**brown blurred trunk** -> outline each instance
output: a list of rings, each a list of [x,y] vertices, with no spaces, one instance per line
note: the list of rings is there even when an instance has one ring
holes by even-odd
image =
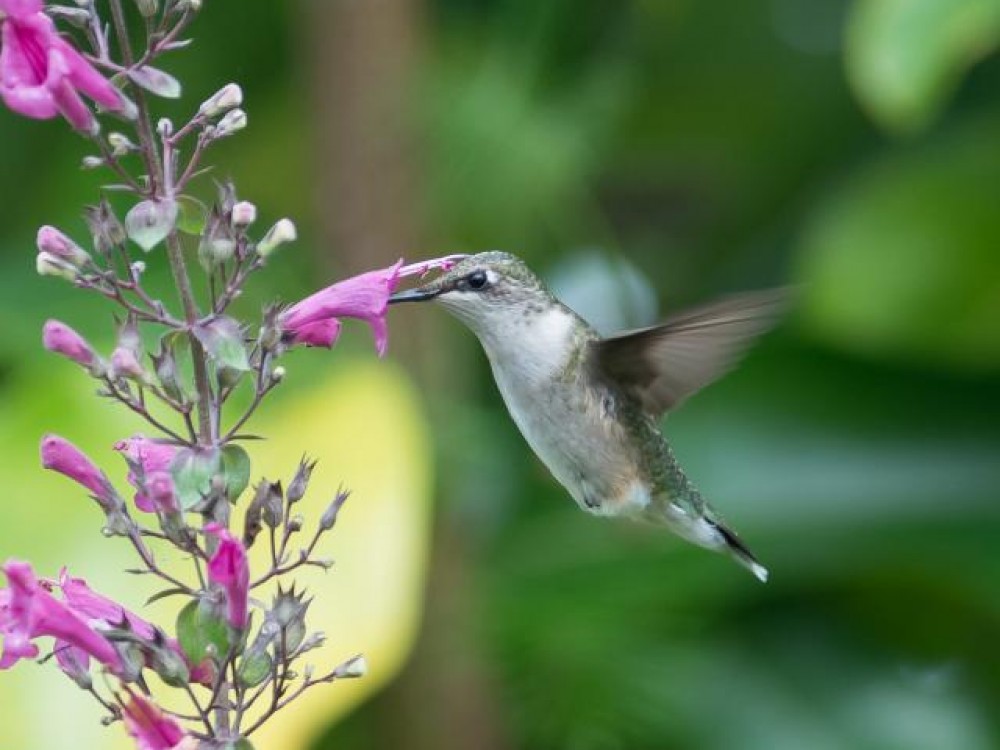
[[[342,275],[387,265],[424,247],[417,190],[420,166],[416,137],[409,112],[420,58],[424,24],[422,0],[314,0],[307,5],[306,23],[310,44],[309,61],[318,141],[311,151],[316,155],[318,222],[326,267]],[[445,518],[435,523],[427,609],[415,654],[401,677],[367,708],[373,747],[404,747],[413,750],[500,750],[503,746],[496,705],[473,629],[474,594],[469,582],[463,538]],[[448,344],[433,313],[394,317],[391,343],[393,354],[409,366],[425,392],[450,393],[457,375],[452,367],[442,372],[440,349]]]

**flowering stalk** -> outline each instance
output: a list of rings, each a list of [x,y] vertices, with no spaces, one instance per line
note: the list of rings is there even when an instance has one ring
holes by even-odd
[[[230,83],[194,109],[190,119],[179,124],[152,116],[158,99],[180,97],[182,84],[160,67],[162,58],[188,44],[182,37],[201,7],[201,0],[110,0],[110,24],[94,2],[78,1],[75,7],[43,7],[41,0],[0,0],[0,97],[14,111],[32,118],[63,117],[95,147],[83,165],[112,175],[114,191],[129,199],[124,216],[104,197],[84,212],[90,241],[75,239],[53,226],[38,230],[36,265],[41,274],[65,280],[116,305],[119,312],[114,349],[101,353],[68,324],[50,319],[43,328],[42,344],[97,381],[101,394],[144,419],[149,432],[119,441],[114,447],[127,464],[134,496],[128,502],[94,461],[66,439],[50,434],[41,441],[41,464],[82,486],[102,511],[106,536],[124,538],[141,560],[133,571],[161,584],[153,599],[180,595],[186,602],[174,624],[156,625],[63,571],[57,580],[37,577],[30,564],[12,559],[3,566],[8,586],[0,589],[0,670],[43,654],[37,641],[47,639],[58,668],[96,699],[110,723],[121,721],[139,749],[251,748],[250,737],[276,713],[314,686],[363,675],[366,662],[357,656],[323,672],[304,662],[324,637],[307,626],[309,598],[288,579],[302,567],[331,567],[315,553],[350,493],[339,491],[309,534],[293,507],[307,492],[314,462],[303,460],[286,486],[263,478],[249,491],[253,465],[240,443],[242,428],[286,374],[280,358],[294,345],[333,347],[347,317],[370,325],[379,356],[387,348],[386,304],[400,278],[451,266],[454,256],[406,266],[401,263],[336,283],[289,307],[270,306],[255,326],[229,316],[230,307],[252,277],[298,236],[293,222],[281,218],[259,235],[252,231],[259,212],[229,184],[219,185],[217,201],[200,215],[200,231],[190,236],[190,216],[181,228],[180,206],[200,205],[188,195],[213,144],[247,127],[241,87]],[[143,283],[147,263],[166,262],[171,269],[180,309],[154,296]],[[148,686],[151,675],[186,695],[193,709],[186,715],[168,713],[153,703]],[[188,576],[165,570],[156,562],[158,546],[172,547],[193,563]],[[251,570],[247,551],[265,530],[271,554],[263,569]],[[133,47],[127,11],[142,15],[145,47]],[[223,409],[236,392],[250,389],[250,404],[234,417]],[[76,39],[55,23],[68,19],[86,31]],[[203,273],[208,294],[197,298],[191,273]],[[232,531],[242,502],[242,536]],[[117,119],[111,133],[101,130],[111,116]],[[102,670],[107,679],[93,680],[93,671]],[[181,349],[191,353],[187,368]]]

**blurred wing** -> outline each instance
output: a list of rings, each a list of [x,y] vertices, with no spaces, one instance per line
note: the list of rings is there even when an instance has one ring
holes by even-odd
[[[656,326],[629,332],[594,342],[590,353],[591,361],[598,371],[638,398],[649,413],[659,416],[729,370],[754,339],[772,327],[783,308],[788,295],[786,290],[778,289],[732,296],[711,304],[685,311]]]

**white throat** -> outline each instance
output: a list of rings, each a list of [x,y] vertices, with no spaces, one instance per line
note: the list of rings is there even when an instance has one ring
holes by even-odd
[[[562,370],[568,358],[578,322],[575,316],[560,306],[554,306],[537,313],[504,315],[501,320],[496,320],[476,331],[495,372],[503,372],[513,380],[523,379],[527,384],[547,381]]]

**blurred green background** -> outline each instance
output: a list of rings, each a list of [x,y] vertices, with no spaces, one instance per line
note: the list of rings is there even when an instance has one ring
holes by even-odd
[[[422,429],[403,448],[436,476],[420,524],[404,519],[421,552],[380,568],[381,583],[341,595],[335,621],[316,623],[335,640],[358,606],[350,597],[411,596],[418,604],[398,670],[373,684],[355,710],[331,722],[321,700],[309,705],[312,749],[363,750],[390,747],[444,750],[835,749],[977,750],[1000,747],[1000,70],[999,0],[745,0],[725,4],[680,0],[408,0],[257,2],[210,0],[194,31],[198,43],[166,66],[186,84],[185,100],[162,108],[178,117],[230,79],[244,84],[251,127],[219,148],[218,163],[267,219],[293,215],[303,239],[255,281],[242,309],[252,316],[260,301],[295,298],[331,279],[408,258],[499,248],[522,254],[583,315],[608,330],[651,322],[663,313],[732,290],[800,284],[796,310],[734,373],[672,414],[665,428],[688,472],[772,571],[764,586],[730,562],[661,534],[580,514],[529,451],[507,418],[473,337],[434,308],[393,311],[391,352]],[[51,315],[69,321],[108,348],[108,308],[61,283],[33,275],[33,234],[40,223],[54,223],[82,236],[79,206],[95,200],[101,177],[74,169],[86,147],[57,123],[32,123],[5,112],[0,120],[0,441],[6,501],[0,533],[1,554],[73,562],[74,539],[97,535],[90,509],[54,514],[38,487],[35,448],[40,433],[56,429],[97,452],[93,402],[79,373],[39,351],[40,325]],[[336,352],[299,353],[290,363],[289,393],[371,365],[371,343],[361,326],[351,326]],[[292,456],[305,447],[324,462],[332,482],[353,470],[321,445],[302,445],[283,393],[268,415]],[[383,537],[353,540],[337,561],[355,569],[394,556]],[[363,416],[327,425],[330,432],[382,440]],[[367,472],[392,472],[395,457],[374,455]],[[70,691],[65,701],[85,716],[85,695]],[[101,566],[77,560],[77,569],[96,579]],[[356,643],[377,664],[379,644]]]

